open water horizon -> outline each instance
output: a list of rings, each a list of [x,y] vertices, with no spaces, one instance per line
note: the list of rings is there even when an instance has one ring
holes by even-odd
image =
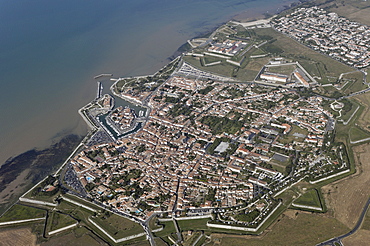
[[[32,1],[16,0],[11,1],[0,0],[0,84],[1,88],[0,105],[0,166],[9,158],[33,148],[44,148],[67,134],[85,135],[88,129],[76,110],[92,100],[96,94],[97,85],[93,77],[101,73],[112,73],[117,77],[152,74],[167,63],[176,50],[189,39],[213,29],[237,15],[241,18],[254,18],[268,12],[273,14],[284,6],[289,5],[294,0],[163,0],[153,1],[149,0],[105,1],[94,0],[90,1],[69,0],[59,1],[36,0]]]

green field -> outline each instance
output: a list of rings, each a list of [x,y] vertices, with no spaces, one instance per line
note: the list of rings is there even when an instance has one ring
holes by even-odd
[[[281,74],[289,76],[295,69],[296,67],[296,65],[282,65],[284,66],[280,66],[268,67],[268,72]]]
[[[155,242],[157,246],[167,246],[168,244],[160,238],[156,237],[158,238],[154,238]]]
[[[38,218],[45,217],[46,213],[46,211],[45,210],[27,206],[18,204],[15,204],[14,206],[10,208],[7,212],[0,217],[0,222],[12,221],[17,220],[21,220]]]
[[[286,190],[278,196],[275,198],[283,200],[282,201],[284,206],[290,206],[290,205],[294,199],[294,198],[298,197],[299,193],[297,191],[298,189],[294,186],[289,189]]]
[[[50,223],[50,229],[51,231],[65,227],[73,224],[77,222],[77,221],[72,218],[68,215],[63,214],[58,212],[53,212],[52,214],[51,212],[49,219],[48,218],[48,223]]]
[[[207,223],[210,219],[193,219],[191,220],[178,220],[177,222],[179,226],[181,231],[194,230],[208,230]]]
[[[132,221],[117,215],[109,212],[106,212],[95,218],[91,219],[104,229],[109,232],[114,238],[118,239],[120,238],[138,234],[144,232],[144,231],[140,224],[136,223]]]
[[[356,110],[358,111],[356,112],[358,112],[360,108],[357,110],[358,106],[359,108],[360,106],[356,101],[352,100],[351,101],[347,101],[352,104],[351,108],[352,109],[347,112],[344,112],[344,110],[341,111],[341,115],[342,114],[340,118],[341,119],[346,122],[347,121],[349,120]],[[351,120],[357,118],[353,116]]]
[[[161,225],[165,228],[164,229],[158,232],[155,232],[154,235],[158,237],[162,237],[162,238],[167,236],[168,235],[172,234],[170,233],[175,233],[176,231],[173,221],[167,221],[165,222],[159,222],[159,225]]]
[[[359,127],[355,126],[354,126],[352,127],[351,127],[349,132],[350,136],[350,140],[353,141],[357,141],[363,139],[368,138],[370,137],[370,133],[369,132],[364,130]]]
[[[348,82],[344,88],[343,87],[343,91],[345,94],[349,94],[363,90],[369,87],[363,83],[363,75],[361,72],[357,72],[355,73],[351,73],[343,76],[343,78],[347,78]]]
[[[319,208],[323,209],[322,202],[320,198],[319,191],[315,189],[311,189],[302,195],[293,202],[296,204],[306,206],[310,206]]]
[[[253,48],[251,53],[250,54],[251,56],[262,55],[266,54],[266,52],[258,48],[257,50],[257,48]]]
[[[163,227],[159,224],[158,224],[156,216],[153,216],[149,222],[149,228],[152,230],[159,229],[157,228],[161,228]]]
[[[104,209],[92,203],[79,198],[78,197],[67,194],[64,194],[63,196],[75,201],[79,203],[87,206],[91,208],[100,211],[98,210],[102,210]],[[74,205],[72,206],[78,206],[76,205],[72,204]]]
[[[216,245],[227,245],[240,246],[244,245],[253,246],[272,246],[270,245],[279,246],[293,245],[308,246],[312,246],[336,236],[346,233],[349,229],[338,221],[332,218],[324,217],[318,214],[305,214],[299,213],[295,219],[285,216],[281,217],[277,223],[273,226],[269,232],[262,237],[254,238],[249,237],[247,238],[229,237],[226,235],[222,237],[220,242]]]
[[[220,61],[222,61],[222,59],[217,57],[207,56],[206,55],[203,59],[203,63],[204,65]]]

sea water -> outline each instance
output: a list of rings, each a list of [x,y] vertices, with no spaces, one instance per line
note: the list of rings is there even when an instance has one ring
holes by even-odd
[[[170,56],[188,39],[211,30],[236,15],[253,18],[258,13],[273,13],[284,5],[291,4],[291,0],[137,0],[91,0],[87,1],[75,0],[52,1],[46,0],[35,0],[31,1],[21,0],[0,0],[0,160],[0,165],[8,158],[35,147],[43,148],[65,135],[71,133],[83,135],[88,131],[87,127],[76,111],[95,97],[97,84],[93,77],[101,73],[113,73],[115,77],[151,74],[166,64]]]

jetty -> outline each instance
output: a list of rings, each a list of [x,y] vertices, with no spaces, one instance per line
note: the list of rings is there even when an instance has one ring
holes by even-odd
[[[103,73],[101,74],[100,74],[94,77],[94,79],[97,79],[103,77],[111,77],[114,75],[110,73]]]

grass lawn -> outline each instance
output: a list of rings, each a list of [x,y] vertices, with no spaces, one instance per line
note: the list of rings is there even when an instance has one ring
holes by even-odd
[[[79,198],[78,197],[67,194],[64,194],[63,196],[75,201],[79,203],[87,206],[93,209],[95,209],[99,211],[100,210],[104,210],[104,209],[92,203]],[[77,206],[76,204],[75,206]]]
[[[77,222],[76,220],[67,215],[59,213],[60,212],[54,212],[49,218],[49,220],[47,220],[51,222],[50,230],[54,230],[62,228],[73,224]]]
[[[350,133],[349,131],[351,141],[355,141],[363,139],[368,138],[370,137],[370,133],[369,132],[362,129],[356,126],[354,126],[350,128]]]
[[[297,65],[286,65],[284,66],[285,65],[281,66],[268,67],[269,72],[281,74],[283,74],[288,76],[295,70],[296,66]]]
[[[199,69],[213,73],[219,75],[230,77],[232,72],[235,67],[235,66],[232,65],[225,62],[222,63],[217,65],[206,67],[202,66],[200,62],[200,59],[196,57],[186,56],[184,56],[184,60],[193,66]]]
[[[253,56],[258,55],[263,55],[267,53],[262,50],[258,48],[259,49],[255,48],[250,49],[252,50],[251,54],[249,55]]]
[[[108,232],[115,238],[117,239],[128,236],[133,235],[135,235],[144,232],[144,231],[140,224],[136,223],[132,221],[112,213],[108,212],[102,214],[96,218],[91,219],[95,222]]]
[[[341,119],[346,122],[347,121],[348,121],[353,114],[360,105],[354,100],[351,100],[350,103],[352,103],[352,107],[351,110],[346,113],[342,110],[342,115],[340,119]],[[357,117],[352,117],[352,119],[353,119]],[[360,108],[359,108],[357,112],[358,112]]]
[[[315,207],[322,208],[322,203],[319,195],[317,190],[315,189],[313,189],[308,191],[294,201],[295,204],[307,206],[311,206]]]
[[[161,231],[153,233],[156,237],[166,237],[172,233],[176,233],[176,231],[173,221],[167,221],[165,222],[159,222],[159,224],[164,226],[164,229]]]
[[[262,68],[265,65],[269,62],[270,58],[268,57],[260,57],[262,58],[258,58],[250,59],[250,60],[247,64],[242,70],[249,70],[254,71],[258,73]]]
[[[156,222],[157,219],[156,216],[153,216],[149,222],[149,228],[152,230],[159,229],[157,228],[162,228],[162,226],[157,223]]]
[[[207,223],[210,219],[193,219],[191,220],[178,220],[177,222],[179,226],[181,231],[196,230],[208,230]]]
[[[363,75],[361,72],[357,72],[355,73],[348,74],[343,76],[344,78],[348,78],[349,80],[348,84],[345,87],[343,91],[345,94],[349,94],[363,90],[369,87],[363,83]]]
[[[8,221],[19,220],[31,219],[45,217],[46,213],[46,211],[45,210],[18,204],[15,204],[14,206],[10,208],[7,212],[0,217],[0,222],[4,222]]]
[[[300,213],[294,218],[284,216],[275,224],[267,234],[262,237],[256,238],[249,237],[247,238],[230,237],[226,236],[222,237],[219,245],[230,245],[237,246],[241,245],[256,246],[271,246],[269,245],[279,246],[294,245],[311,246],[334,237],[345,233],[349,231],[348,228],[338,221],[332,218],[324,217],[318,214],[310,214]]]
[[[334,93],[338,91],[335,87],[328,85],[329,86],[322,87],[325,92],[324,95],[327,95],[331,97]]]
[[[355,116],[348,125],[338,124],[336,124],[336,130],[335,141],[338,142],[343,142],[347,144],[348,147],[350,143],[349,140],[349,131],[353,124],[356,120]]]
[[[40,191],[36,193],[38,194],[34,194],[35,190],[42,188],[44,187],[41,185],[38,186],[34,188],[34,189],[27,193],[25,197],[28,198],[42,201],[49,202],[53,203],[55,198],[61,194],[61,192],[59,188],[56,189],[58,189],[56,193],[55,191],[55,194],[53,194],[49,192],[44,192]]]
[[[355,98],[359,100],[364,109],[363,110],[359,110],[361,113],[357,121],[358,125],[364,129],[370,129],[370,94],[366,93],[365,94],[357,95]]]
[[[62,200],[58,206],[56,207],[60,210],[64,212],[68,213],[76,209],[77,207],[77,206],[73,204]]]
[[[239,70],[239,76],[244,78],[244,81],[253,81],[256,77],[259,71],[246,69],[241,69],[243,70]]]
[[[69,214],[74,218],[76,218],[76,219],[84,222],[89,224],[88,219],[90,217],[93,215],[92,212],[89,211],[81,208],[77,208],[76,206],[76,209],[68,213]]]
[[[208,56],[204,56],[204,62],[207,64],[215,62],[222,61],[223,59],[218,57]]]
[[[278,196],[275,198],[282,199],[283,205],[286,206],[290,206],[290,205],[294,198],[298,197],[297,189],[295,187],[291,187],[293,188],[288,189],[282,193]]]
[[[160,238],[156,238],[154,239],[157,246],[167,246],[167,243]]]
[[[323,76],[324,75],[320,72],[323,71],[322,64],[315,61],[305,60],[301,60],[300,63],[310,75],[320,77],[322,78]]]

